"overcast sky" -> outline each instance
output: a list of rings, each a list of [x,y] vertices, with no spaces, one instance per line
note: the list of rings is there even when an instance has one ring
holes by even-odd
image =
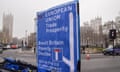
[[[25,36],[25,31],[27,30],[29,35],[29,33],[34,31],[34,19],[36,15],[36,12],[45,10],[49,8],[53,7],[57,5],[62,4],[69,1],[73,1],[71,0],[0,0],[0,29],[2,29],[2,19],[3,13],[9,14],[7,13],[12,13],[14,17],[13,31],[13,35],[14,37],[18,37],[20,38]],[[104,22],[109,20],[113,20],[116,16],[120,15],[119,12],[120,14],[120,0],[80,0],[80,12],[81,26],[84,21],[90,21],[90,19],[93,19],[98,16],[101,17],[102,17],[103,21]]]
[[[85,21],[90,21],[90,19],[93,19],[98,16],[99,17],[101,17],[103,21],[103,23],[110,20],[115,20],[115,17],[119,15],[120,17],[120,0],[80,0],[80,10],[81,14],[80,12],[81,17],[80,15],[81,19],[81,24]]]

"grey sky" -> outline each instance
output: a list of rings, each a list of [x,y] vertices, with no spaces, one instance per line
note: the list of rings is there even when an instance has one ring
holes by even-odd
[[[16,37],[16,36],[20,38],[25,36],[25,32],[27,29],[28,35],[29,33],[34,31],[34,19],[36,15],[36,12],[39,11],[45,10],[56,5],[61,4],[65,2],[69,1],[71,0],[0,0],[0,29],[2,29],[2,18],[4,11],[6,14],[11,13],[14,15],[14,19],[13,32],[13,36]]]
[[[110,20],[114,20],[116,16],[120,15],[120,0],[80,0],[80,12],[81,20],[81,24],[85,21],[90,21],[90,19],[93,19],[98,16],[101,17],[102,17],[103,23]]]
[[[13,34],[14,38],[16,36],[20,38],[20,37],[24,37],[25,35],[25,30],[27,30],[29,35],[29,33],[34,31],[34,19],[37,11],[42,11],[57,5],[60,4],[65,3],[63,2],[73,1],[71,0],[0,0],[0,29],[2,29],[2,17],[4,12],[7,13],[12,13],[14,16]],[[103,21],[113,20],[113,19],[120,14],[118,14],[120,11],[120,0],[80,0],[80,12],[81,26],[84,21],[89,21],[91,19],[96,18],[94,17],[98,16],[102,17]]]

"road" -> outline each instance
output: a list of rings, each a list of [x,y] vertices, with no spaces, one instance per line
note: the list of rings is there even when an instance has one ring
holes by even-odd
[[[86,55],[81,55],[81,72],[120,72],[120,56],[105,56],[102,54],[90,54],[90,58],[89,61],[86,57]]]
[[[113,56],[115,57],[111,56],[105,56],[102,54],[90,54],[90,59],[88,60],[87,61],[86,56],[87,55],[83,54],[81,56],[81,72],[120,72],[120,56]],[[20,49],[16,49],[14,50],[7,50],[2,53],[4,54],[0,54],[0,57],[12,57],[18,60],[21,60],[30,64],[36,65],[36,54],[32,53],[34,52],[28,51],[21,51]]]
[[[29,64],[36,65],[34,66],[38,65],[36,63],[36,54],[34,54],[34,52],[30,50],[26,51],[28,50],[24,51],[20,50],[22,49],[8,49],[10,50],[6,50],[2,52],[4,53],[0,54],[0,57],[9,57],[13,58],[17,60],[20,60]],[[6,70],[5,72],[7,72]],[[4,72],[4,71],[3,70],[3,72]]]

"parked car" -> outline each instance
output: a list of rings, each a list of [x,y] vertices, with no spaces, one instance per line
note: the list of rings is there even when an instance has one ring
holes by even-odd
[[[17,49],[18,47],[18,46],[14,44],[12,45],[11,46],[12,49]]]
[[[18,45],[16,44],[6,44],[5,46],[4,44],[4,49],[17,49],[18,47]]]
[[[9,49],[12,47],[9,45],[7,45],[6,48]]]
[[[113,47],[113,46],[107,48],[103,50],[103,54],[106,55],[120,55],[120,46],[118,45],[116,46]]]

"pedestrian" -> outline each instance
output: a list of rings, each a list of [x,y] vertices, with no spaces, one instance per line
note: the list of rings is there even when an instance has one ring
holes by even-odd
[[[34,53],[36,53],[36,47],[34,47]]]
[[[85,46],[82,47],[83,54],[85,54]]]

